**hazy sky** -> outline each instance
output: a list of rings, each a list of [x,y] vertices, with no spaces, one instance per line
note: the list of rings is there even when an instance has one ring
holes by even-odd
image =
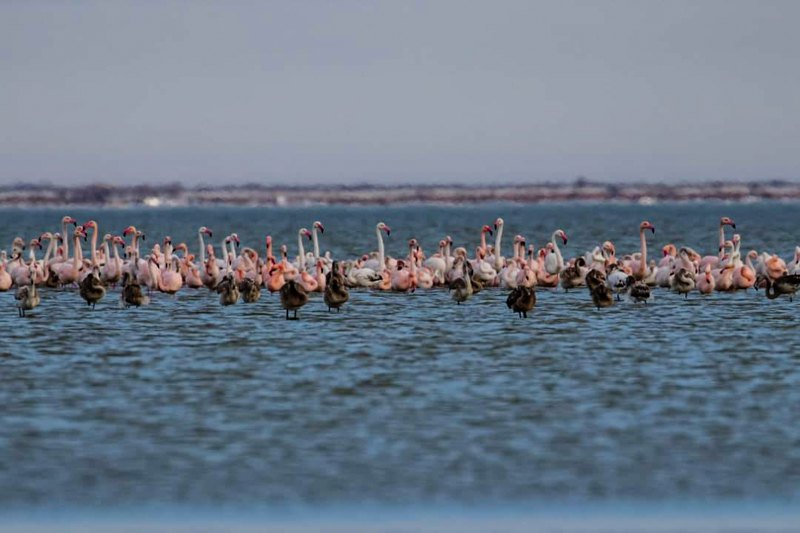
[[[339,0],[262,2],[99,2],[0,1],[0,182],[48,181],[69,183],[179,180],[188,184],[248,181],[283,182],[476,182],[573,179],[578,174],[594,179],[661,180],[800,178],[800,1],[482,1]]]

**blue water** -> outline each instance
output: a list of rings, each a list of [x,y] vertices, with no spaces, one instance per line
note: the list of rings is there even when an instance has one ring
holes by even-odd
[[[480,508],[534,504],[582,505],[609,502],[741,502],[794,506],[800,498],[800,355],[797,345],[798,302],[772,301],[753,291],[685,299],[657,289],[653,305],[593,309],[587,293],[540,290],[533,317],[522,321],[506,309],[503,290],[485,290],[460,307],[442,289],[397,295],[355,290],[342,314],[329,314],[318,296],[300,311],[301,321],[285,321],[276,297],[264,293],[260,303],[223,308],[208,290],[182,291],[176,298],[158,294],[146,308],[121,310],[114,290],[92,312],[74,291],[43,291],[42,304],[28,319],[18,319],[12,293],[0,294],[0,406],[0,509],[128,509],[147,506],[278,508],[317,506],[469,506]],[[245,244],[261,249],[267,232],[295,253],[297,229],[320,219],[326,227],[321,246],[341,258],[375,250],[375,222],[383,220],[392,227],[387,253],[402,255],[409,237],[417,237],[430,254],[444,233],[473,249],[481,226],[502,215],[506,223],[505,243],[520,232],[539,247],[558,226],[569,234],[568,257],[611,238],[620,253],[637,249],[639,221],[647,218],[657,226],[652,253],[669,241],[715,254],[719,216],[733,216],[746,249],[770,250],[789,258],[800,237],[800,209],[794,204],[628,206],[568,204],[556,206],[507,205],[443,207],[102,210],[0,210],[0,242],[7,247],[16,234],[31,238],[46,230],[56,231],[62,214],[99,221],[100,232],[119,232],[130,223],[147,232],[149,245],[167,234],[196,250],[196,227],[207,224],[217,237],[236,230]]]

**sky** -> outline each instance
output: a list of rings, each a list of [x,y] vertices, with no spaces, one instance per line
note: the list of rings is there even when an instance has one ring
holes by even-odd
[[[800,179],[800,2],[759,0],[623,1],[313,0],[226,2],[1,0],[0,5],[0,182],[105,183],[180,182],[190,184],[480,183],[570,181],[581,175],[597,181],[667,181]]]

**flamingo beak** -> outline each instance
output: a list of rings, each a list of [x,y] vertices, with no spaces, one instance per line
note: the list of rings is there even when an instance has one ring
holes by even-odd
[[[319,224],[318,227],[321,233],[324,234],[324,226],[321,224]]]
[[[655,227],[651,226],[650,228],[653,234],[655,234]]]
[[[563,236],[562,234],[562,238],[564,245],[567,245],[568,239],[565,233]]]
[[[140,236],[143,241],[146,240],[146,236],[143,232]]]
[[[384,229],[388,237],[390,234],[391,230],[388,226],[384,226]]]

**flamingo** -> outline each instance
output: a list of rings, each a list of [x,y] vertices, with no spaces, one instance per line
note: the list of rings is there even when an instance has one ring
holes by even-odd
[[[566,247],[568,240],[566,233],[562,229],[558,229],[551,234],[550,244],[552,244],[551,252],[546,255],[545,262],[545,269],[548,274],[553,275],[558,275],[564,267],[564,261],[556,240],[560,238]]]
[[[728,217],[721,217],[719,224],[719,242],[718,255],[714,256],[712,255],[703,257],[700,261],[699,268],[703,270],[706,264],[710,264],[713,269],[717,267],[722,258],[722,254],[726,240],[724,228],[726,226],[730,226],[734,229],[736,229],[735,221]]]

